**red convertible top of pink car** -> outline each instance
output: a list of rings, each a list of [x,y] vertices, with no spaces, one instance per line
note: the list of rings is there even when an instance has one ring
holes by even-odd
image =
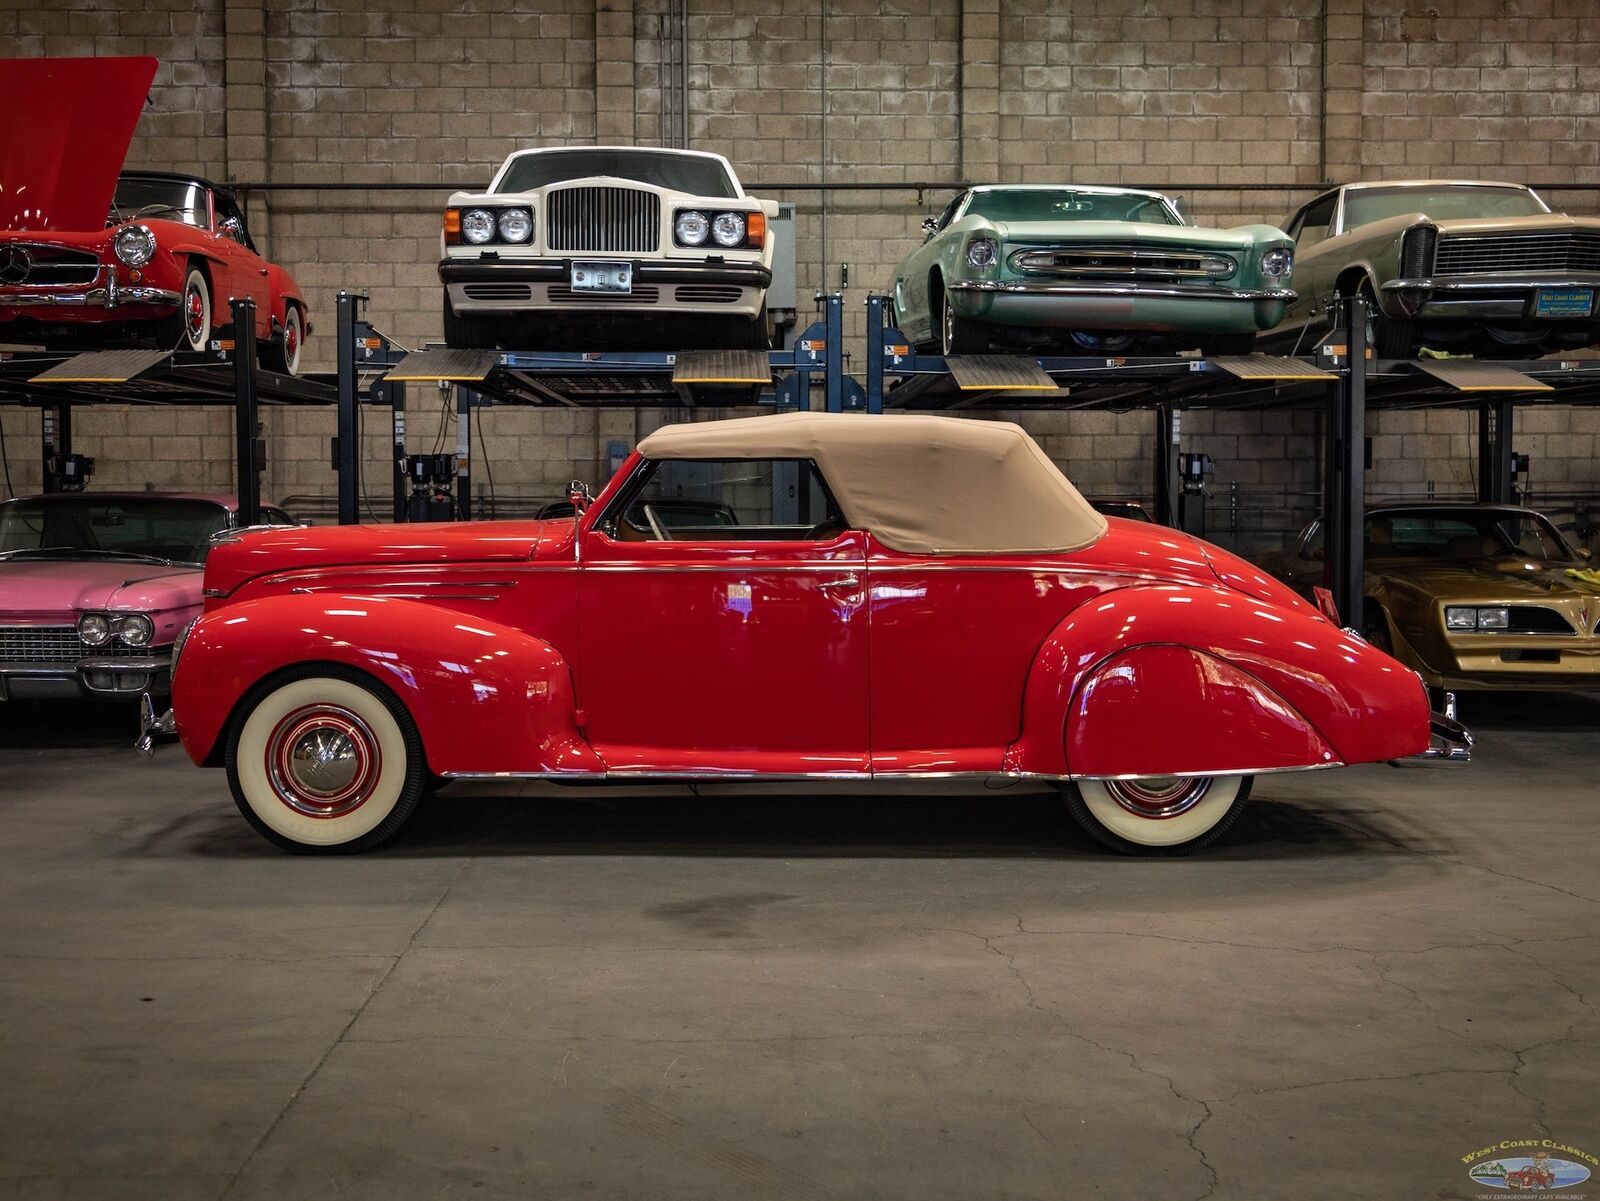
[[[123,163],[159,63],[152,57],[0,59],[0,111],[6,115],[6,136],[0,139],[0,230],[89,231],[103,229]]]

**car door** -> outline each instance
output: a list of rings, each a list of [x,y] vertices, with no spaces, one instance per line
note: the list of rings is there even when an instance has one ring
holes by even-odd
[[[868,769],[868,648],[864,577],[865,535],[847,528],[809,460],[642,460],[637,471],[580,535],[580,651],[576,679],[585,736],[611,770],[715,776],[733,774],[859,774]]]
[[[927,341],[936,337],[930,313],[928,283],[942,245],[942,232],[950,225],[968,197],[969,192],[960,192],[935,219],[935,228],[926,234],[923,245],[906,256],[898,266],[894,286],[895,304],[901,332],[914,339]]]
[[[225,306],[230,298],[249,296],[256,304],[256,338],[263,339],[270,336],[274,299],[271,293],[268,264],[255,250],[249,237],[242,213],[232,199],[223,192],[213,193],[214,230],[217,242],[228,264],[228,283],[226,289],[219,289],[218,304]]]

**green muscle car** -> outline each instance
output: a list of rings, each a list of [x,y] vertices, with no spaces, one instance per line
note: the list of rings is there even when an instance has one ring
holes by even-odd
[[[1309,350],[1326,330],[1332,297],[1362,294],[1371,306],[1374,350],[1379,358],[1409,358],[1421,347],[1469,351],[1481,357],[1536,357],[1552,351],[1583,347],[1600,340],[1600,218],[1574,218],[1552,212],[1537,194],[1522,185],[1477,181],[1388,181],[1346,185],[1321,194],[1291,216],[1284,227],[1295,238],[1297,298],[1263,344],[1282,350]]]
[[[1274,227],[1253,224],[1223,231],[1188,225],[1177,204],[1161,193],[1123,188],[1052,185],[977,186],[959,194],[938,217],[925,218],[926,240],[896,266],[893,300],[897,326],[908,338],[945,354],[981,353],[998,347],[1089,354],[1160,353],[1199,348],[1209,354],[1249,354],[1257,332],[1278,325],[1295,294],[1289,287],[1293,259],[1291,239]]]

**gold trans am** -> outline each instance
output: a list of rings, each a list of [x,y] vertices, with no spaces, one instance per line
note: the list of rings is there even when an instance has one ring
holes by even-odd
[[[1523,507],[1471,504],[1432,504],[1376,509],[1367,514],[1365,528],[1365,607],[1360,626],[1369,641],[1419,672],[1429,686],[1447,689],[1600,689],[1600,586],[1585,580],[1593,577],[1587,551],[1575,551],[1544,516]],[[1305,595],[1323,582],[1323,532],[1320,520],[1305,529],[1291,552],[1263,557],[1262,565]]]

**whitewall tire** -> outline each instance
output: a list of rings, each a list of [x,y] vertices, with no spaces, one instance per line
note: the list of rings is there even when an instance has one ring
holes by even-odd
[[[1212,844],[1231,827],[1248,799],[1252,782],[1251,776],[1164,777],[1115,780],[1083,780],[1064,783],[1061,788],[1069,813],[1084,830],[1103,845],[1122,853],[1138,855],[1183,855]]]
[[[248,695],[231,727],[225,764],[236,804],[251,826],[279,847],[298,852],[353,852],[376,846],[393,835],[416,808],[428,778],[419,734],[401,702],[375,681],[347,669],[325,666],[271,679]]]

